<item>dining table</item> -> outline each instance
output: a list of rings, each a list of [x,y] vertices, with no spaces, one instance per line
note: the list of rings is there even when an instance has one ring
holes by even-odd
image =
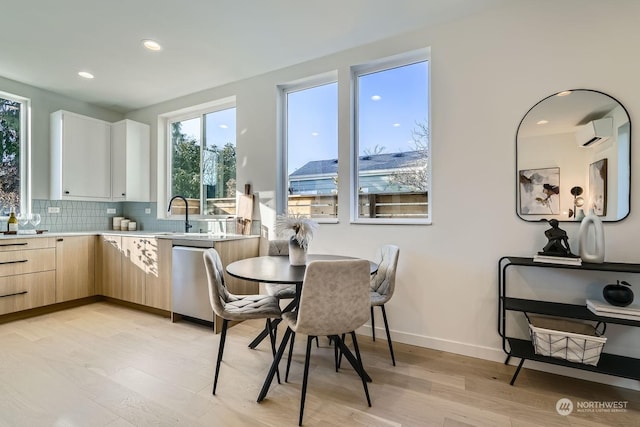
[[[303,285],[306,265],[291,265],[288,256],[259,256],[235,261],[227,265],[226,272],[233,277],[245,280],[265,283],[288,284],[296,285],[296,298],[283,309],[284,312],[296,309]],[[359,375],[369,382],[372,380],[363,367],[361,370],[357,359],[340,339],[340,346],[343,354]],[[277,365],[282,356],[278,353],[268,374],[257,401],[263,400],[277,370]],[[313,261],[322,260],[340,260],[359,259],[356,257],[325,254],[307,254],[307,264]],[[249,347],[253,348],[269,334],[265,329],[253,340]],[[369,261],[371,275],[375,274],[379,268],[377,263]],[[274,319],[274,326],[278,324],[281,319]]]

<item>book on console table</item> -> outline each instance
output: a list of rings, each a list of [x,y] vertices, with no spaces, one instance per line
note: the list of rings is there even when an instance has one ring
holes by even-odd
[[[555,256],[535,254],[533,258],[533,262],[549,263],[556,264],[573,265],[580,266],[582,265],[582,261],[580,257],[573,257]]]
[[[587,299],[586,301],[588,309],[593,313],[599,316],[617,318],[628,320],[633,320],[640,321],[640,305],[635,304],[624,307],[614,306],[605,302],[597,300]]]

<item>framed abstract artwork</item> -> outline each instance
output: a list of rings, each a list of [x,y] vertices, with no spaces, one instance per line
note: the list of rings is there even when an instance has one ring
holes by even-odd
[[[560,214],[559,187],[560,189],[560,168],[555,167],[553,168],[529,169],[519,171],[519,175],[520,215],[541,215]]]
[[[594,210],[595,214],[601,216],[605,216],[607,211],[607,159],[605,158],[590,164],[589,169],[589,198],[590,204],[589,208]]]

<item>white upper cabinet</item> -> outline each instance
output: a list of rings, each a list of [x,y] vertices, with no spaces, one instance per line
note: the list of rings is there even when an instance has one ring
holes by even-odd
[[[107,201],[111,200],[111,140],[110,136],[111,124],[104,121],[65,111],[58,111],[51,114],[51,167],[50,198],[56,200],[88,200]]]
[[[126,119],[112,124],[111,131],[111,177],[112,201],[136,201],[141,202],[150,201],[150,129],[149,125]]]

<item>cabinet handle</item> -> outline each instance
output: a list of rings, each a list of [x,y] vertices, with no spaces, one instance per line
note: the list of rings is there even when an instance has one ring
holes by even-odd
[[[0,247],[20,246],[25,246],[29,244],[27,242],[23,242],[21,243],[12,243],[0,244]]]
[[[0,298],[15,296],[20,295],[26,294],[29,292],[25,290],[24,291],[8,294],[4,295],[0,295]]]
[[[59,242],[63,242],[65,240],[63,238],[59,238],[55,241]]]
[[[125,196],[125,193],[122,193],[122,196]]]
[[[65,192],[64,190],[64,194],[70,194],[70,192],[66,190]]]
[[[0,265],[12,264],[23,263],[27,262],[28,260],[26,259],[21,260],[9,261],[4,262],[0,262]]]

